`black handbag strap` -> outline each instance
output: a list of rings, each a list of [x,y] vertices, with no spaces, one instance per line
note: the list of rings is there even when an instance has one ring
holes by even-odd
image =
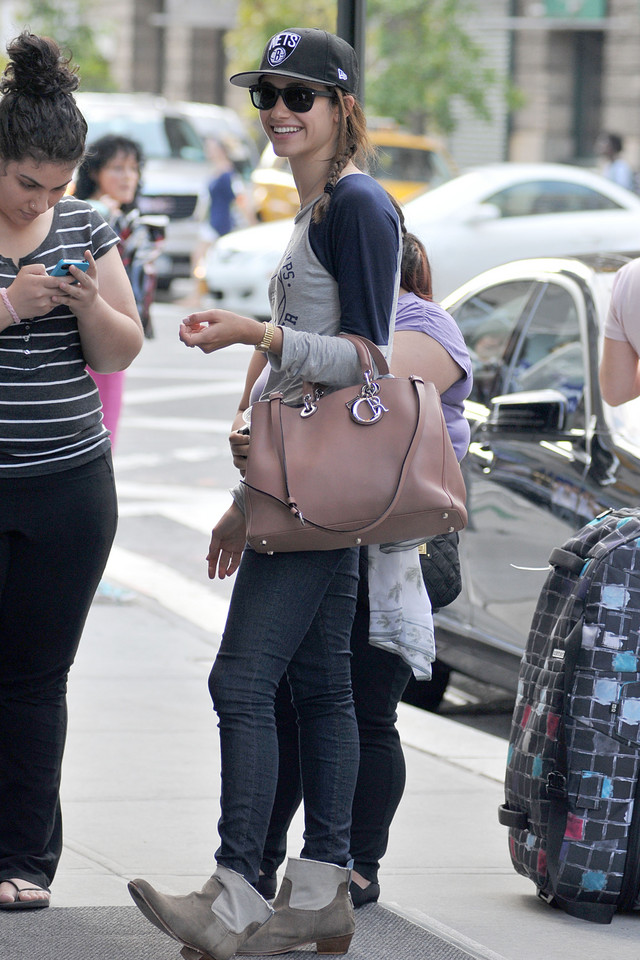
[[[417,402],[417,415],[414,430],[402,464],[396,488],[387,506],[376,520],[364,526],[341,530],[345,533],[367,533],[379,526],[393,510],[402,492],[413,460],[422,436],[426,414],[426,399],[424,383],[420,377],[410,376],[407,380],[414,386]],[[281,461],[288,506],[294,515],[303,524],[308,520],[301,512],[295,494],[290,490],[286,456],[286,449],[282,416],[283,401],[280,395],[275,395],[270,398],[270,406],[273,428],[273,437],[277,438],[278,452]],[[309,521],[317,529],[333,532],[331,528]]]

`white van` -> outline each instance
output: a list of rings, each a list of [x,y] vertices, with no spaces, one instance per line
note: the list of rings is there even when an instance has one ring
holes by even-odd
[[[144,214],[160,214],[168,217],[165,245],[157,263],[159,288],[167,289],[173,279],[191,276],[191,256],[198,242],[200,224],[206,216],[208,199],[207,184],[212,170],[205,156],[203,141],[191,121],[181,109],[165,99],[148,94],[77,93],[76,101],[88,124],[87,145],[106,134],[116,133],[131,138],[140,145],[145,159],[142,175],[139,207]]]

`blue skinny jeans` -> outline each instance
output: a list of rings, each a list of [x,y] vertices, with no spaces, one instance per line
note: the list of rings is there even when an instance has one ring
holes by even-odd
[[[237,576],[221,646],[209,678],[209,688],[219,720],[222,771],[221,814],[218,826],[221,843],[216,855],[217,862],[242,874],[250,883],[256,883],[278,779],[278,743],[274,711],[275,693],[286,670],[300,725],[300,765],[305,813],[305,838],[301,856],[345,866],[349,860],[351,809],[358,771],[359,741],[350,681],[350,634],[356,603],[358,576],[358,549],[262,555],[246,548]]]
[[[361,548],[357,606],[351,634],[351,671],[354,702],[360,741],[359,770],[352,808],[351,851],[354,869],[370,882],[377,882],[380,863],[387,849],[390,826],[403,794],[406,780],[405,761],[399,734],[396,728],[397,707],[411,675],[411,669],[401,657],[369,644],[369,604],[366,548]],[[301,800],[298,754],[298,721],[286,675],[277,690],[275,707],[279,747],[279,778],[261,868],[265,875],[273,878],[286,855],[288,829]]]

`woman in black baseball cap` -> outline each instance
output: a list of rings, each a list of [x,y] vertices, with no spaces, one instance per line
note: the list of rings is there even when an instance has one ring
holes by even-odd
[[[270,76],[284,76],[339,87],[347,93],[356,95],[358,91],[359,74],[356,54],[352,47],[340,37],[316,28],[301,28],[283,31],[271,38],[264,51],[259,70],[234,74],[229,81],[238,86],[249,88]]]
[[[143,879],[130,883],[131,894],[144,916],[184,945],[184,957],[226,960],[234,953],[267,956],[316,942],[318,953],[346,953],[356,926],[349,894],[351,809],[359,765],[358,734],[351,689],[350,635],[356,604],[359,553],[357,548],[263,555],[246,548],[243,485],[232,491],[234,502],[214,528],[209,551],[209,576],[224,578],[238,571],[221,646],[208,683],[219,720],[222,770],[220,837],[216,871],[200,892],[178,897],[160,894]],[[247,87],[275,153],[288,158],[301,201],[291,237],[269,288],[273,319],[267,323],[218,309],[190,315],[180,327],[181,340],[208,353],[239,342],[256,346],[247,378],[252,384],[264,370],[266,382],[252,401],[279,391],[287,404],[302,405],[304,383],[322,384],[325,391],[360,383],[362,374],[355,347],[338,333],[360,334],[386,350],[393,332],[401,252],[399,218],[385,190],[360,168],[370,150],[364,115],[357,99],[358,67],[354,50],[341,38],[319,29],[293,28],[279,32],[268,42],[258,69],[232,76],[232,83]],[[300,859],[290,858],[273,911],[255,889],[277,781],[278,751],[273,702],[279,681],[286,671],[300,726],[300,758],[305,810],[304,845]]]

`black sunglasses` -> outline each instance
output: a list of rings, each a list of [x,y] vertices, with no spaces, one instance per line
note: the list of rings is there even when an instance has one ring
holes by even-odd
[[[312,109],[315,97],[333,98],[335,93],[319,91],[305,86],[293,86],[279,89],[269,84],[261,84],[249,87],[252,103],[258,110],[269,110],[274,107],[280,95],[286,108],[294,113],[305,113]]]

